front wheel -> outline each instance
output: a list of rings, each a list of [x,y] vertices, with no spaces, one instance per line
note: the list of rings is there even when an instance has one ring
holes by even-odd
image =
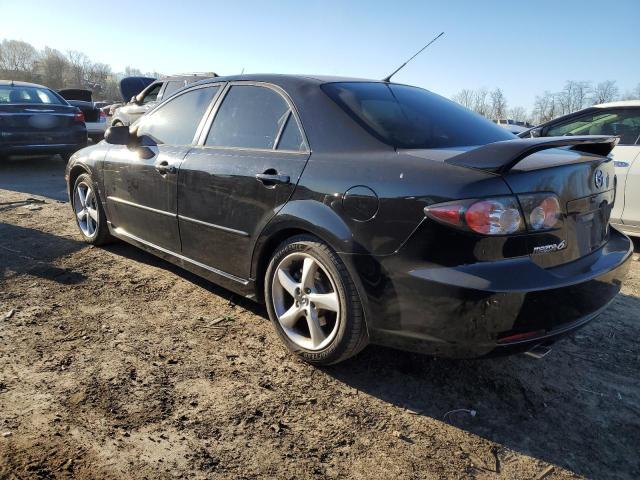
[[[76,180],[74,184],[72,200],[72,205],[75,215],[77,224],[85,241],[94,245],[101,245],[109,242],[114,239],[109,233],[106,216],[102,207],[98,194],[91,177],[89,174],[81,174]]]
[[[286,240],[274,253],[265,275],[265,298],[270,318],[282,340],[288,348],[306,362],[317,365],[327,365],[337,363],[356,354],[366,346],[368,340],[362,306],[355,286],[343,262],[331,248],[315,237],[303,235]]]

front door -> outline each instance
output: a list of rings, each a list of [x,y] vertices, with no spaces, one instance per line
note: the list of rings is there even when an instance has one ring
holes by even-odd
[[[205,129],[201,138],[200,145],[190,150],[181,166],[178,179],[179,188],[178,213],[183,255],[194,260],[241,278],[249,278],[251,251],[254,240],[268,222],[290,197],[309,157],[309,151],[292,104],[283,92],[269,85],[237,82],[228,86],[220,104],[211,115],[213,119],[210,130]]]
[[[170,100],[145,117],[132,129],[138,137],[139,146],[131,149],[124,146],[113,146],[104,162],[104,186],[111,223],[123,235],[147,242],[173,252],[180,252],[180,238],[177,219],[177,175],[182,162],[193,143],[205,113],[211,105],[217,91],[218,86],[205,86],[189,90]]]

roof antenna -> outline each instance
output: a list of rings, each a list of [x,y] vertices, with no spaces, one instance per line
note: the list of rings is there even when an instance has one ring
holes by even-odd
[[[441,32],[440,34],[435,37],[428,43],[410,58],[406,61],[399,67],[389,75],[381,81],[388,83],[389,82],[390,82],[391,77],[392,77],[399,71],[403,68],[412,60],[429,46],[441,37],[446,32]]]

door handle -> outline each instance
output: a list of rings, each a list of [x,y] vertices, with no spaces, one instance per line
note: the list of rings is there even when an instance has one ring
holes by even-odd
[[[166,174],[173,174],[177,173],[177,169],[174,165],[169,165],[169,162],[165,160],[153,164],[157,172],[163,175]]]
[[[266,186],[274,186],[277,184],[286,184],[290,183],[290,177],[287,175],[279,175],[275,169],[269,169],[264,172],[255,175],[256,179],[261,182]]]

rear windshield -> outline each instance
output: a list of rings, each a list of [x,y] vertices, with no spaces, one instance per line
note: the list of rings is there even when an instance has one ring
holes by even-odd
[[[4,103],[23,104],[55,104],[60,105],[65,104],[63,100],[50,90],[46,88],[23,86],[0,85],[0,104]]]
[[[397,148],[419,149],[424,148],[444,148],[464,146],[481,145],[515,138],[513,134],[482,117],[447,99],[420,88],[408,86],[375,82],[343,82],[325,84],[320,87],[353,118],[371,134],[383,142]]]

